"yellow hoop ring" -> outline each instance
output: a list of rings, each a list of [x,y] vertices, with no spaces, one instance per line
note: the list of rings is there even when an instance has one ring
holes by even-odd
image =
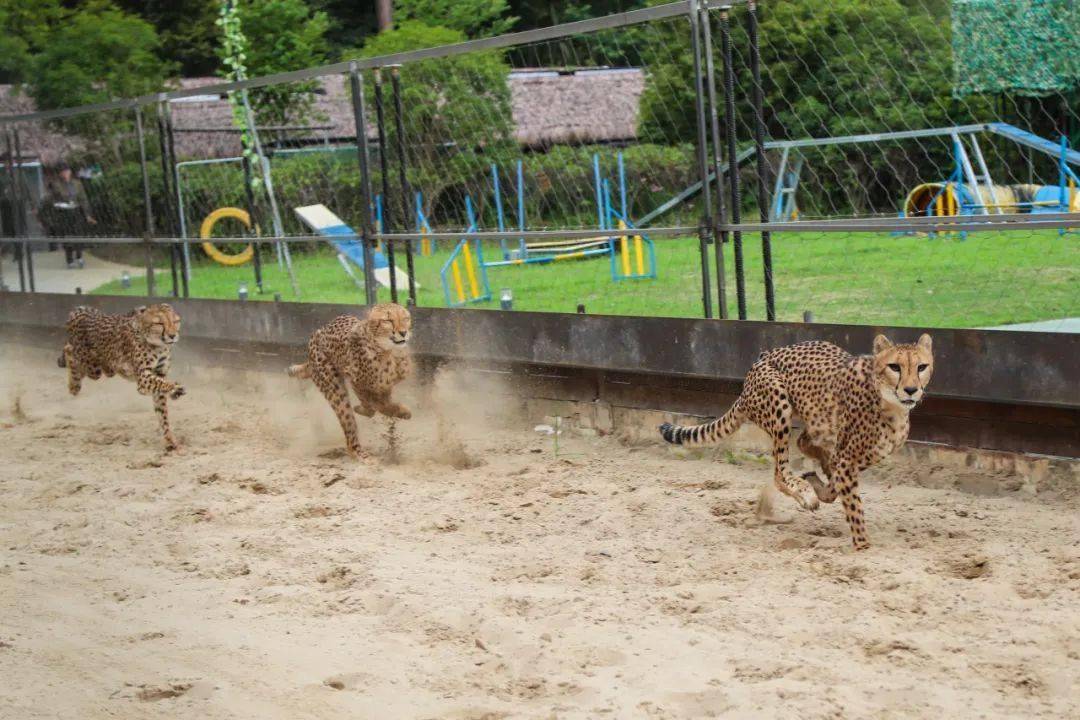
[[[222,219],[228,218],[240,220],[249,231],[252,227],[250,216],[248,212],[242,209],[233,207],[222,207],[211,212],[203,221],[200,228],[200,238],[205,241],[211,239],[213,229],[217,222]],[[211,242],[203,242],[202,247],[205,253],[218,263],[229,266],[234,266],[244,264],[252,259],[254,252],[254,247],[250,243],[240,252],[236,254],[229,254],[221,251]],[[259,229],[256,227],[256,235]]]

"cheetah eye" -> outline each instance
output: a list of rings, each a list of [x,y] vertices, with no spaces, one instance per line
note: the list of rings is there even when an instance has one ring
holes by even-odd
[[[928,368],[928,364],[920,364],[917,366],[917,370],[920,374]]]
[[[898,373],[902,370],[899,364],[893,363],[891,363],[886,366],[892,371]]]

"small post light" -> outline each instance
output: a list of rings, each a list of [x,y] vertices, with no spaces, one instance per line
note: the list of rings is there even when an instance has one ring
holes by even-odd
[[[279,303],[282,301],[282,297],[281,293],[275,293],[274,295],[274,299],[275,303]]]
[[[238,289],[238,296],[240,301],[246,301],[248,298],[248,289],[246,283],[240,282]]]
[[[127,289],[131,288],[131,277],[129,272],[125,270],[126,271],[122,271],[121,278],[121,284],[122,288]]]
[[[509,288],[503,288],[500,292],[500,308],[503,310],[511,310],[513,301],[512,290]]]

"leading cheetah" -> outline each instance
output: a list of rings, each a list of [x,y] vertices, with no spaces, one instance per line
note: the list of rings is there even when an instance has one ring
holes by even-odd
[[[407,309],[395,303],[373,305],[365,319],[349,316],[340,316],[313,333],[308,346],[308,362],[288,367],[288,374],[294,377],[311,379],[327,399],[338,418],[344,432],[348,454],[360,459],[368,459],[368,455],[360,446],[354,412],[371,418],[377,411],[388,417],[406,419],[412,417],[409,409],[391,399],[392,388],[411,373],[412,363],[406,346],[411,330],[411,317]],[[348,384],[359,400],[355,408],[350,407]]]
[[[856,550],[869,547],[857,476],[904,444],[910,429],[909,412],[922,400],[934,369],[931,336],[923,334],[915,344],[894,344],[881,334],[875,338],[871,356],[854,356],[829,342],[811,341],[764,352],[747,374],[741,395],[723,417],[701,426],[679,427],[665,423],[659,427],[665,440],[673,444],[700,445],[711,443],[731,434],[748,419],[770,434],[774,447],[774,481],[778,489],[807,509],[816,511],[819,501],[830,503],[840,496]],[[807,427],[797,440],[800,450],[819,464],[827,482],[823,482],[814,471],[799,477],[793,474],[788,465],[788,448],[794,416],[800,416]]]
[[[126,379],[136,381],[139,394],[152,394],[167,450],[176,450],[179,446],[171,430],[168,417],[167,398],[177,399],[186,393],[180,384],[164,379],[169,369],[171,348],[179,340],[180,317],[167,303],[137,308],[123,315],[107,315],[92,307],[78,306],[70,313],[67,323],[68,340],[57,363],[68,370],[68,388],[71,395],[79,395],[84,376],[97,381],[101,376],[111,377],[117,374]]]

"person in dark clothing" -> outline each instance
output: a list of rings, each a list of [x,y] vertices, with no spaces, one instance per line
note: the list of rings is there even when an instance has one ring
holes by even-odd
[[[56,174],[49,183],[42,204],[39,216],[49,235],[53,237],[75,237],[87,235],[90,227],[97,222],[90,212],[89,201],[81,182],[75,178],[69,165],[62,163],[56,168]],[[68,268],[81,268],[83,264],[81,244],[72,243],[62,243]]]

